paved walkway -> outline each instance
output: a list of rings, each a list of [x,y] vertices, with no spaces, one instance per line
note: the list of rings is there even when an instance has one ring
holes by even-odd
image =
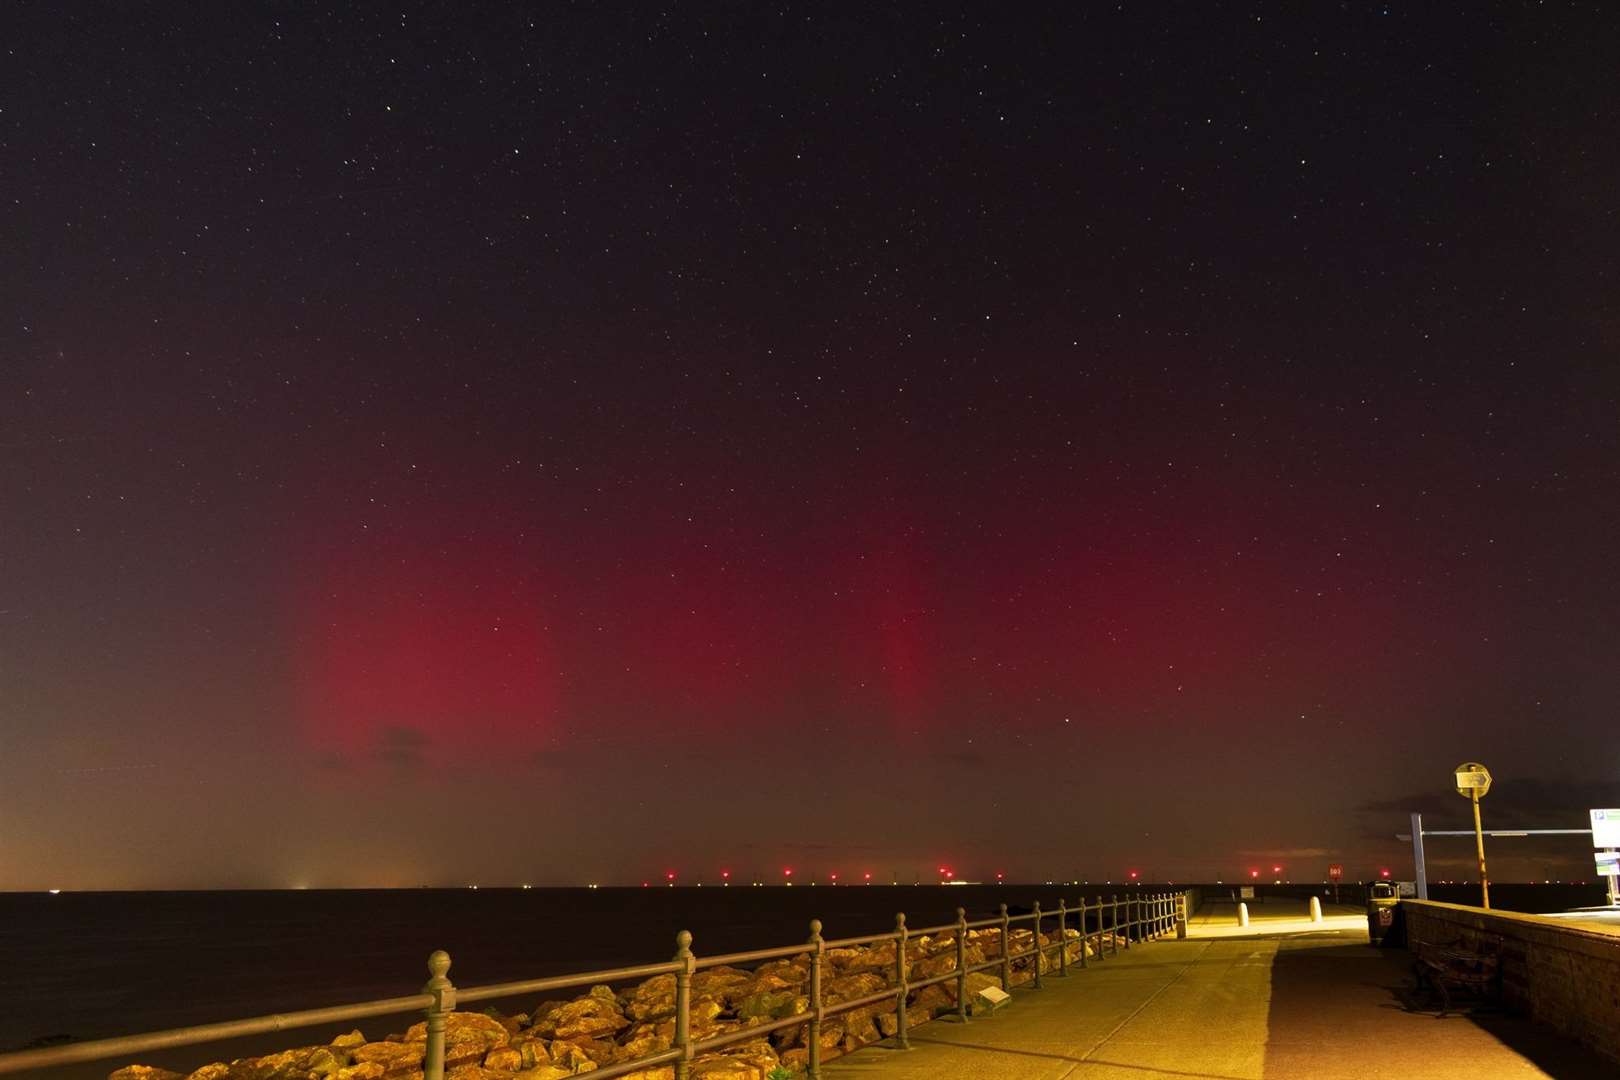
[[[1400,993],[1409,982],[1407,953],[1370,947],[1362,914],[1331,913],[1323,925],[1262,910],[1248,929],[1237,928],[1229,905],[1207,911],[1191,923],[1188,940],[1164,939],[1135,947],[1063,979],[1050,975],[1042,992],[1020,987],[998,1013],[963,1025],[943,1018],[913,1030],[911,1051],[894,1051],[883,1043],[829,1063],[822,1071],[831,1080],[869,1077],[873,1080],[1002,1080],[1370,1080],[1427,1080],[1614,1077],[1616,1068],[1520,1018],[1408,1013]]]

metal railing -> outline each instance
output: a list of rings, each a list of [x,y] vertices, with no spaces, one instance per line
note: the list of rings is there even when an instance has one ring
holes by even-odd
[[[167,1030],[0,1055],[0,1075],[100,1060],[281,1031],[421,1010],[425,1016],[424,1080],[444,1080],[446,1020],[459,1004],[672,974],[675,980],[673,1041],[669,1049],[633,1060],[601,1066],[591,1072],[592,1080],[604,1080],[663,1065],[672,1065],[677,1080],[686,1080],[696,1056],[788,1028],[806,1026],[807,1074],[820,1080],[822,1026],[829,1017],[892,999],[895,1004],[895,1046],[909,1049],[907,999],[913,991],[956,980],[956,1018],[968,1022],[967,976],[997,967],[1002,990],[1012,989],[1012,962],[1032,958],[1032,988],[1043,989],[1042,964],[1050,968],[1050,952],[1058,951],[1057,975],[1069,975],[1068,947],[1078,941],[1080,967],[1089,967],[1092,951],[1098,960],[1171,932],[1186,936],[1187,893],[1114,895],[1072,907],[1061,900],[1057,911],[1043,911],[1037,902],[1030,913],[1011,916],[1005,903],[994,917],[970,921],[961,907],[954,922],[918,930],[907,927],[905,913],[898,913],[893,931],[828,941],[823,938],[821,920],[811,920],[809,941],[793,945],[702,957],[692,954],[692,935],[683,929],[676,936],[676,953],[669,962],[459,989],[447,978],[452,959],[439,949],[428,957],[429,980],[416,995]],[[794,958],[808,956],[808,1011],[696,1040],[691,1036],[691,993],[694,974],[703,969]],[[896,946],[892,983],[880,991],[836,1002],[826,1001],[822,984],[826,950],[891,942]],[[906,946],[911,937],[954,934],[955,966],[945,973],[911,981]],[[998,928],[997,954],[973,965],[967,963],[968,930]],[[1031,927],[1030,947],[1014,953],[1011,943],[1015,923]],[[1048,943],[1041,943],[1042,924],[1055,918],[1057,932]],[[1069,916],[1076,917],[1077,939],[1067,938]]]

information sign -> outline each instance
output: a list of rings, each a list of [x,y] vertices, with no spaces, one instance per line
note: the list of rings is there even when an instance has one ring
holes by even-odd
[[[1589,813],[1591,823],[1593,847],[1598,848],[1620,848],[1620,809],[1591,809]]]
[[[1620,874],[1620,854],[1612,851],[1600,851],[1595,853],[1596,873],[1601,876]]]
[[[1488,792],[1491,782],[1491,775],[1484,765],[1477,763],[1465,763],[1456,768],[1454,774],[1458,793],[1466,797],[1476,795],[1481,798]]]

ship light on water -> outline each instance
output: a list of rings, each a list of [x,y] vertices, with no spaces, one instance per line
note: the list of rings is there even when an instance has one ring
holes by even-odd
[[[58,888],[53,888],[48,890],[49,895],[59,895],[62,890]]]

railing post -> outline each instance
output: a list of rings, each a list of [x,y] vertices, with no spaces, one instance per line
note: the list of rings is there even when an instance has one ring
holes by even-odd
[[[999,908],[1001,920],[1001,979],[1003,991],[1010,991],[1011,987],[1010,932],[1010,922],[1007,903],[1002,903]]]
[[[1187,936],[1187,892],[1181,892],[1176,901],[1176,934],[1177,940],[1184,940]]]
[[[689,931],[683,930],[676,935],[677,949],[674,960],[681,965],[675,974],[675,1029],[673,1046],[681,1051],[681,1056],[674,1064],[674,1080],[688,1080],[692,1056],[692,1043],[690,1035],[690,997],[692,976],[695,969],[695,959],[691,950],[692,935]]]
[[[1041,971],[1043,956],[1040,940],[1040,928],[1042,917],[1040,904],[1037,900],[1033,906],[1033,917],[1031,922],[1032,934],[1032,947],[1034,951],[1033,964],[1034,968],[1033,985],[1035,989],[1043,989],[1043,983]]]
[[[1061,897],[1058,913],[1058,938],[1060,943],[1059,954],[1059,977],[1067,977],[1067,944],[1066,931],[1067,913],[1066,900]]]
[[[424,1049],[423,1068],[424,1080],[444,1080],[446,1018],[456,1008],[456,990],[446,975],[452,963],[450,957],[444,950],[436,950],[427,958],[430,977],[422,990],[435,998],[425,1011],[426,1044]]]
[[[1087,905],[1083,896],[1080,900],[1078,911],[1078,924],[1080,948],[1080,964],[1083,969],[1089,967],[1089,929],[1087,917]]]
[[[1111,894],[1110,898],[1111,914],[1111,931],[1112,955],[1117,956],[1120,949],[1120,911],[1118,894]]]
[[[899,1049],[909,1049],[907,1022],[908,968],[906,949],[909,934],[904,912],[896,913],[896,941],[897,947],[895,975],[897,990],[896,1033],[896,1044]]]
[[[820,1037],[824,1018],[821,988],[822,960],[824,949],[824,940],[822,936],[822,924],[819,919],[812,919],[810,923],[811,934],[809,941],[810,954],[809,993],[810,1018],[808,1026],[808,1074],[811,1080],[820,1080],[821,1052]]]
[[[1135,934],[1136,924],[1133,916],[1135,909],[1136,894],[1127,894],[1124,901],[1124,947],[1128,952],[1132,945]]]
[[[967,928],[964,908],[956,908],[957,919],[957,936],[956,945],[958,1018],[963,1023],[968,1022],[968,1011],[966,997],[966,956]]]

